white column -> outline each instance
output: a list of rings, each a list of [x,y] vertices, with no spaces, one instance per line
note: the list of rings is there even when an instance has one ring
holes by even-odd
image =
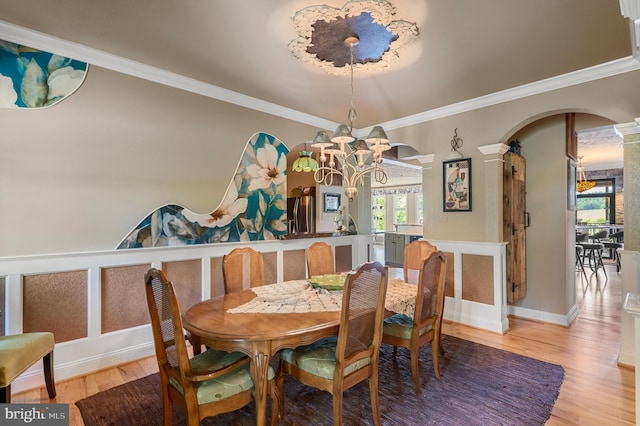
[[[640,294],[627,293],[624,302],[624,310],[634,318],[634,334],[637,336],[640,331]],[[635,338],[635,345],[635,387],[636,391],[635,396],[636,402],[635,401],[636,424],[640,424],[640,392],[637,391],[640,387],[640,338]]]
[[[434,206],[433,200],[437,198],[431,195],[437,190],[438,185],[437,178],[432,165],[436,154],[427,154],[425,155],[421,155],[415,158],[422,164],[423,202],[423,236],[427,239],[431,237],[432,235],[434,223],[438,215],[437,206]]]
[[[503,216],[502,208],[503,204],[503,156],[509,149],[508,145],[501,143],[479,146],[478,149],[485,157],[485,241],[492,242],[502,242]]]
[[[640,161],[640,118],[636,118],[634,122],[615,125],[616,133],[622,137],[624,153],[624,223],[625,245],[621,257],[622,275],[621,292],[622,296],[628,293],[640,294],[640,263],[638,262],[640,249],[640,196],[640,169],[638,165]],[[635,358],[640,355],[636,350],[638,343],[635,338],[633,317],[627,315],[622,315],[621,322],[621,347],[618,361],[623,364],[633,364]]]

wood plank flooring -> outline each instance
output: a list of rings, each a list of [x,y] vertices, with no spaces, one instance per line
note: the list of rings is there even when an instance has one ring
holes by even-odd
[[[553,363],[562,365],[565,369],[565,380],[547,425],[635,425],[635,413],[634,371],[630,368],[617,366],[617,361],[620,345],[620,325],[622,310],[622,301],[620,277],[613,266],[607,266],[608,281],[600,272],[596,278],[587,271],[591,281],[590,285],[577,275],[577,301],[580,314],[570,327],[566,327],[516,318],[510,318],[511,329],[505,334],[501,335],[453,323],[445,323],[443,333]],[[58,395],[54,403],[69,403],[70,425],[84,426],[75,401],[109,388],[150,374],[158,370],[155,358],[151,357],[88,375],[56,383]],[[11,400],[16,403],[50,403],[45,388],[14,394]]]

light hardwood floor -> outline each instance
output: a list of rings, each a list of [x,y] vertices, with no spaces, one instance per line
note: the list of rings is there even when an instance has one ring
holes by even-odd
[[[613,266],[607,266],[608,281],[600,272],[597,277],[590,276],[591,284],[587,287],[582,278],[577,283],[577,301],[580,314],[570,327],[561,326],[515,318],[510,319],[511,329],[504,335],[488,332],[453,323],[445,323],[443,333],[564,366],[565,379],[548,425],[635,425],[635,411],[634,373],[632,369],[618,366],[617,361],[620,346],[621,294],[620,277]],[[55,403],[69,403],[70,425],[84,425],[76,405],[75,401],[109,388],[147,375],[157,371],[156,358],[152,357],[85,376],[56,383],[58,394]],[[13,395],[12,401],[16,403],[49,403],[46,390],[42,388]]]

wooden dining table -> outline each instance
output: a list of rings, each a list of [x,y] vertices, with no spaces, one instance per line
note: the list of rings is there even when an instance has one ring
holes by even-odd
[[[303,312],[238,312],[238,308],[256,301],[257,295],[255,289],[216,297],[197,303],[186,310],[183,315],[183,327],[202,343],[218,350],[237,351],[247,354],[251,359],[251,373],[255,387],[254,396],[256,407],[256,425],[266,425],[267,399],[269,394],[268,374],[271,357],[283,348],[295,348],[302,345],[310,344],[324,337],[337,335],[340,322],[340,310]],[[410,294],[414,285],[402,283],[391,284],[393,280],[389,280],[388,295],[391,288],[398,288],[403,285],[402,305],[407,306],[415,303],[415,290],[411,301]],[[398,311],[400,302],[396,300],[393,310]],[[287,283],[272,284],[272,286],[283,286]],[[259,288],[265,290],[270,286],[264,286]],[[303,281],[294,284],[307,283]],[[284,309],[288,307],[285,302]],[[197,340],[191,341],[197,344]]]

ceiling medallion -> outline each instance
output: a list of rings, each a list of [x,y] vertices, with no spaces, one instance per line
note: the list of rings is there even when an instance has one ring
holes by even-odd
[[[349,59],[350,51],[344,44],[344,40],[351,34],[358,34],[360,43],[354,49],[353,68],[374,71],[383,70],[388,68],[399,59],[398,50],[414,41],[419,34],[417,24],[402,20],[393,20],[396,10],[390,2],[383,0],[350,0],[341,8],[336,8],[325,5],[310,6],[298,11],[292,18],[298,37],[289,43],[289,47],[295,57],[304,62],[310,63],[330,74],[344,76],[350,74]]]

